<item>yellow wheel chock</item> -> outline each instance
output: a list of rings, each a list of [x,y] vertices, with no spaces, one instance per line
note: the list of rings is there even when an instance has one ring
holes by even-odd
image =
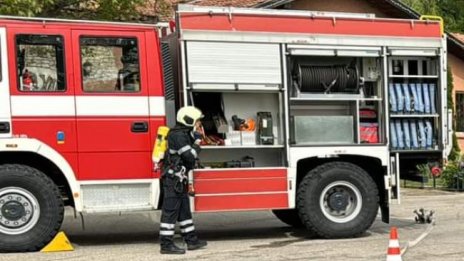
[[[48,245],[43,248],[40,252],[55,252],[68,251],[72,251],[75,249],[74,248],[67,237],[64,232],[60,231]]]

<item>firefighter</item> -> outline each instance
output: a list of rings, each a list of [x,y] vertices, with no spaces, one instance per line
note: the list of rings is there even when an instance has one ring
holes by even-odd
[[[173,237],[175,233],[175,225],[177,221],[180,225],[181,233],[187,245],[187,250],[194,250],[207,246],[207,241],[199,240],[195,232],[190,206],[187,186],[188,182],[188,174],[195,166],[200,148],[200,140],[199,136],[195,134],[193,129],[202,117],[201,111],[194,107],[188,106],[180,109],[177,114],[177,123],[175,127],[170,130],[167,138],[168,144],[163,171],[162,181],[164,194],[162,212],[160,224],[160,232],[161,254],[184,254],[185,250],[176,246],[173,241]]]

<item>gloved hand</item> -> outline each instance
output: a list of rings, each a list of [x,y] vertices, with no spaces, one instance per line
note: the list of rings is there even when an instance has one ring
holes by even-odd
[[[201,133],[200,133],[196,131],[194,131],[193,134],[194,138],[194,142],[196,145],[200,145],[201,141],[202,141],[202,137]]]

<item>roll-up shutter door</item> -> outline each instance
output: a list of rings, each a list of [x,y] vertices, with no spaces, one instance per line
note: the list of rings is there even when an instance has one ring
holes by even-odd
[[[281,70],[281,56],[278,44],[238,43],[212,42],[199,42],[191,41],[186,44],[188,81],[189,84],[269,84],[280,85],[282,81]]]

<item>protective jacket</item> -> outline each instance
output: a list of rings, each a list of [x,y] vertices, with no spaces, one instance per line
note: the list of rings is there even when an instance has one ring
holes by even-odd
[[[187,171],[194,169],[200,150],[200,146],[194,143],[195,139],[194,134],[193,136],[192,128],[178,124],[170,130],[167,138],[168,142],[168,149],[167,153],[169,154],[168,165],[172,166],[175,165],[179,165],[185,167]]]

